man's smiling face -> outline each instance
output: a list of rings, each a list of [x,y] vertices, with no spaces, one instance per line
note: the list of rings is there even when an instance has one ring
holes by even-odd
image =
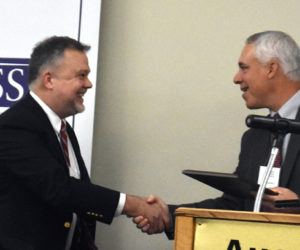
[[[240,88],[243,93],[242,96],[246,103],[246,106],[250,109],[265,108],[269,108],[268,102],[269,98],[268,98],[272,93],[273,87],[271,83],[267,81],[268,68],[260,63],[255,56],[255,49],[253,44],[247,44],[243,49],[240,56],[238,66],[239,64],[239,69],[234,78],[234,83],[240,85]]]

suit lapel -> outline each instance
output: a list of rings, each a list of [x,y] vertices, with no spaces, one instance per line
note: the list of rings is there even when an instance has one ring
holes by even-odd
[[[300,135],[298,134],[291,134],[290,140],[288,144],[287,152],[282,166],[280,182],[280,186],[286,187],[287,185],[292,172],[295,165],[296,159],[300,150]],[[298,114],[297,112],[296,120],[300,120],[300,109],[298,109]]]
[[[41,131],[42,134],[44,134],[40,137],[45,140],[45,145],[47,145],[49,150],[53,155],[53,157],[58,160],[57,161],[63,165],[67,174],[69,175],[69,170],[65,160],[64,155],[59,142],[56,134],[46,114],[37,102],[29,95],[28,95],[24,98],[23,103],[23,105],[28,106],[30,111],[34,116],[32,123],[32,124],[29,125],[33,127],[36,127],[36,131]]]
[[[45,135],[46,141],[48,144],[49,145],[49,149],[53,155],[58,161],[62,165],[63,165],[66,172],[69,176],[69,168],[66,162],[64,154],[61,147],[60,143],[54,130],[52,128],[53,132],[54,133],[49,133],[45,132]]]
[[[49,150],[61,165],[63,165],[68,176],[69,174],[69,168],[65,160],[64,154],[61,148],[60,142],[59,142],[56,134],[46,114],[37,102],[29,94],[23,98],[21,105],[29,107],[25,110],[29,110],[31,118],[28,125],[31,129],[34,128],[37,132],[41,131],[44,135],[40,137],[45,139],[45,145],[48,145]],[[74,132],[70,125],[67,122],[67,132],[69,136],[70,141],[72,144],[76,157],[81,175],[81,179],[85,180],[89,180],[89,176],[87,171],[83,160],[81,156],[79,145]]]
[[[67,132],[71,143],[75,154],[80,172],[81,179],[84,180],[89,180],[89,176],[86,168],[82,157],[81,154],[79,145],[74,131],[71,126],[67,123]]]

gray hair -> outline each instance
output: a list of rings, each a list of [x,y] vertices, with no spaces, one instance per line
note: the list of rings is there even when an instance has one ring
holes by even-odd
[[[278,62],[286,76],[295,81],[300,81],[300,51],[298,46],[296,42],[287,34],[283,32],[279,31],[266,31],[251,35],[246,41],[246,44],[254,44],[255,51],[255,55],[257,59],[260,63],[265,64],[274,58]]]

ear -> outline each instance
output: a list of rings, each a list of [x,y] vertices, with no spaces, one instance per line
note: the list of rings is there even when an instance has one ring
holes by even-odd
[[[277,61],[273,60],[271,60],[271,61],[267,63],[267,75],[268,79],[272,79],[275,76],[279,69],[279,65]]]
[[[45,71],[42,75],[42,83],[45,88],[49,89],[53,89],[53,78],[51,72],[47,71]]]

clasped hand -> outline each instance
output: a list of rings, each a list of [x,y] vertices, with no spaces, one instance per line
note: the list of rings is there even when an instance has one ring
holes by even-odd
[[[127,195],[125,205],[123,211],[128,217],[133,217],[133,221],[141,231],[149,234],[160,233],[164,231],[165,229],[169,227],[170,221],[168,206],[159,198],[157,196],[151,195],[147,198],[138,197],[138,196]]]

